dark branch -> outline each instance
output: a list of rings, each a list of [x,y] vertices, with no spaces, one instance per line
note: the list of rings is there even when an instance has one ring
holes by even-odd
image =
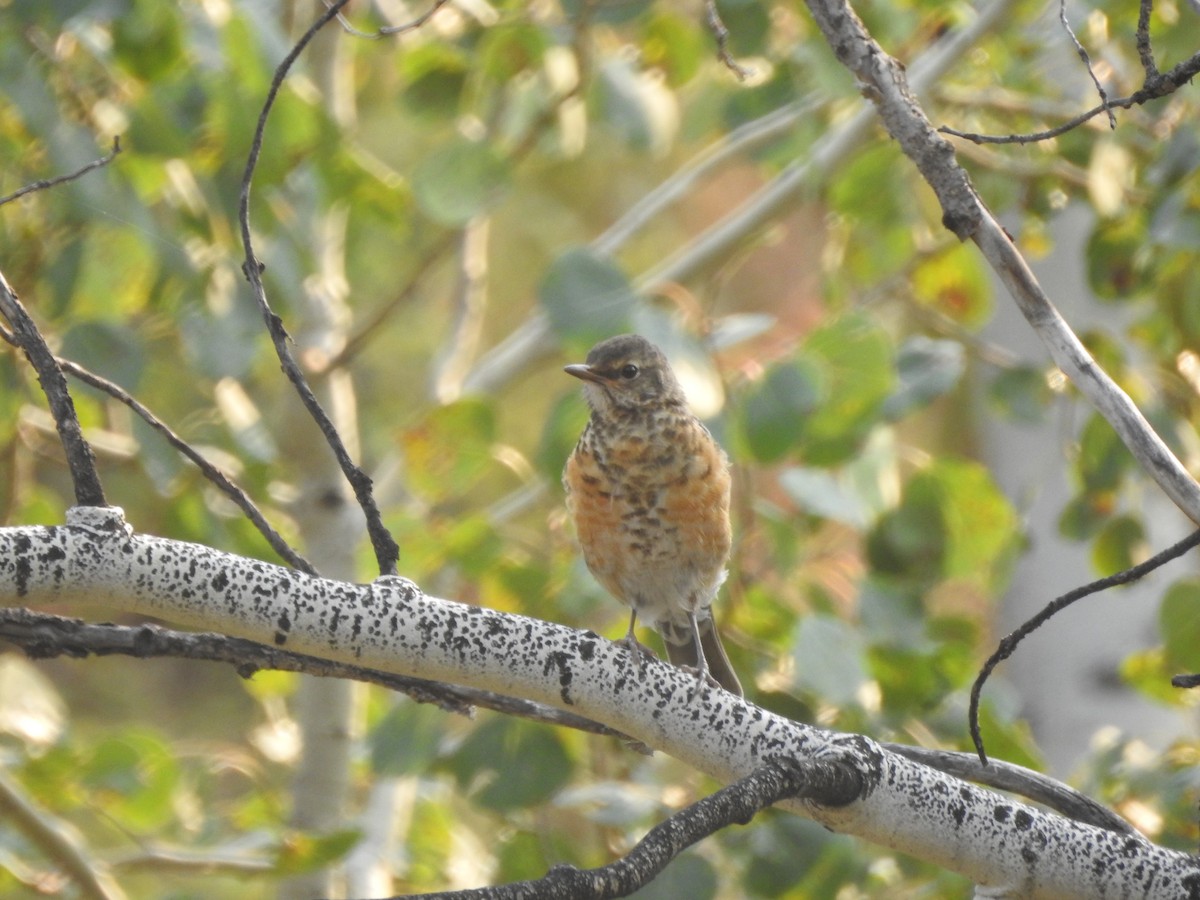
[[[734,59],[728,49],[729,32],[722,19],[716,4],[716,0],[705,0],[705,23],[716,42],[718,59],[740,80],[744,80],[753,73]]]
[[[782,759],[770,762],[749,775],[682,810],[653,828],[626,856],[605,866],[583,871],[567,865],[555,866],[541,879],[494,887],[419,895],[424,900],[602,900],[627,896],[656,878],[683,850],[731,824],[746,824],[763,809],[783,799],[802,798],[825,806],[842,806],[854,801],[863,793],[862,774],[844,762],[832,760],[804,761]],[[416,900],[417,895],[404,895],[393,900]]]
[[[34,659],[119,655],[143,658],[167,657],[218,662],[234,665],[239,675],[248,679],[258,670],[293,671],[315,676],[344,678],[371,683],[402,693],[418,702],[435,704],[444,710],[471,716],[475,707],[627,741],[632,740],[621,733],[588,719],[523,699],[336,662],[220,634],[180,632],[151,624],[132,626],[87,623],[77,619],[33,612],[22,608],[0,609],[0,639],[9,641]]]
[[[261,153],[266,124],[282,84],[292,65],[321,28],[337,16],[349,0],[336,0],[309,28],[275,70],[267,96],[258,118],[240,189],[238,217],[245,254],[242,268],[254,294],[283,370],[328,443],[363,512],[381,575],[395,575],[399,547],[385,526],[374,498],[371,479],[351,458],[334,424],[317,399],[290,350],[290,339],[280,317],[270,307],[261,277],[264,266],[254,255],[249,216],[250,195],[254,172]]]
[[[1145,76],[1146,81],[1150,82],[1157,78],[1159,74],[1153,53],[1149,32],[1149,23],[1153,5],[1152,0],[1141,0],[1139,7],[1139,15],[1136,33],[1136,45]]]
[[[12,328],[11,341],[22,350],[35,371],[55,421],[73,483],[76,504],[83,506],[107,506],[92,449],[83,435],[80,423],[62,371],[41,333],[2,274],[0,274],[0,312],[9,322]]]
[[[1179,557],[1200,544],[1200,529],[1187,537],[1140,564],[1077,588],[1057,598],[1007,636],[1001,640],[997,648],[984,664],[971,689],[969,709],[969,730],[980,761],[984,765],[988,764],[978,721],[980,697],[984,684],[997,665],[1011,656],[1021,641],[1052,617],[1078,600],[1109,588],[1134,582],[1170,561]]]
[[[21,188],[17,191],[0,199],[0,207],[27,194],[42,190],[64,183],[76,180],[91,171],[109,164],[121,152],[120,139],[117,135],[113,140],[112,148],[108,154],[85,165],[72,173],[48,179],[33,182]]]
[[[1056,137],[1076,128],[1102,112],[1110,112],[1114,109],[1128,109],[1168,95],[1189,83],[1200,71],[1200,52],[1165,72],[1147,78],[1142,88],[1127,97],[1107,101],[1053,128],[1044,131],[1026,134],[1012,134],[1005,136],[993,136],[961,131],[942,125],[937,131],[980,144],[1032,143]]]
[[[1101,101],[1101,108],[1107,112],[1109,120],[1110,129],[1115,130],[1117,122],[1111,109],[1108,96],[1095,73],[1092,67],[1089,55],[1072,30],[1066,15],[1066,0],[1060,0],[1059,7],[1059,18],[1062,25],[1072,42],[1096,88]]]
[[[173,447],[195,465],[205,477],[236,504],[280,557],[295,569],[314,575],[318,574],[311,563],[287,543],[284,539],[267,521],[265,517],[247,494],[147,408],[121,387],[75,363],[61,358],[55,358],[62,369],[81,381],[105,393],[125,405],[157,432]]]

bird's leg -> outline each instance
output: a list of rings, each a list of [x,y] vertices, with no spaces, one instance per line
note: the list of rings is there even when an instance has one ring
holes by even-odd
[[[697,678],[697,689],[705,683],[714,687],[721,687],[720,683],[710,673],[707,661],[701,641],[698,619],[695,611],[691,610],[688,614],[689,623],[696,652],[697,663],[694,668]]]
[[[618,643],[623,644],[636,662],[640,677],[644,672],[646,658],[658,659],[653,650],[637,640],[635,633],[635,627],[637,616],[637,609],[632,607],[628,631],[624,638],[620,639]]]

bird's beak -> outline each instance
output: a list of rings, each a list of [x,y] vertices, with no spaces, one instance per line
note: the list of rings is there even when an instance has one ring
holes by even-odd
[[[604,378],[589,366],[585,364],[572,364],[564,367],[564,371],[573,376],[582,380],[602,384],[605,382]]]

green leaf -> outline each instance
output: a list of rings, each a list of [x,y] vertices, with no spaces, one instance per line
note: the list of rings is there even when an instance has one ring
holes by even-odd
[[[493,205],[508,186],[509,166],[492,143],[456,138],[429,156],[418,165],[413,176],[413,194],[420,208],[435,221],[448,226],[461,226]]]
[[[1147,287],[1145,265],[1147,240],[1144,217],[1137,213],[1101,221],[1092,232],[1086,247],[1088,283],[1098,298],[1113,300],[1127,299]]]
[[[1018,538],[1016,514],[983,467],[975,462],[940,459],[907,482],[899,508],[882,517],[868,537],[868,555],[874,568],[882,574],[918,585],[929,585],[940,579],[957,577],[991,589],[1004,573]]]
[[[1086,492],[1095,493],[1114,490],[1119,487],[1126,471],[1130,468],[1132,461],[1131,455],[1109,423],[1098,414],[1092,414],[1081,433],[1076,469]]]
[[[750,451],[759,462],[771,462],[782,458],[804,435],[807,419],[817,405],[821,392],[820,374],[815,365],[801,361],[774,364],[742,401],[740,409],[742,433]]]
[[[1111,519],[1105,523],[1092,549],[1092,562],[1097,571],[1102,575],[1110,575],[1129,568],[1146,558],[1148,554],[1145,530],[1140,519],[1127,515],[1122,515]]]
[[[492,450],[495,433],[494,413],[490,405],[479,399],[465,399],[433,409],[420,422],[403,430],[399,439],[404,453],[410,487],[434,502],[466,493],[493,465]]]
[[[991,291],[990,282],[982,264],[980,255],[972,244],[962,243],[923,259],[912,273],[911,281],[914,298],[920,303],[971,329],[980,328],[991,315]]]
[[[865,642],[857,630],[842,620],[826,615],[809,615],[800,620],[793,651],[795,688],[813,693],[824,701],[837,705],[856,705],[858,692],[868,679],[865,658]]]
[[[988,393],[993,406],[1001,416],[1013,421],[1030,424],[1038,424],[1044,420],[1047,407],[1053,401],[1053,395],[1043,370],[1030,366],[1022,366],[1003,370],[989,384]]]
[[[1159,612],[1159,627],[1164,643],[1167,658],[1170,664],[1183,671],[1191,673],[1200,672],[1200,578],[1192,577],[1178,581],[1168,589],[1161,602]]]
[[[576,443],[589,417],[588,406],[579,391],[575,390],[559,398],[551,408],[544,422],[537,450],[534,457],[538,470],[555,484],[560,480],[566,460]]]
[[[1111,493],[1080,494],[1070,500],[1059,517],[1058,526],[1059,531],[1063,536],[1076,540],[1086,540],[1097,534],[1112,515],[1113,509],[1113,497]]]
[[[821,373],[822,401],[805,421],[803,456],[813,465],[834,465],[854,456],[874,426],[879,422],[884,402],[894,387],[891,341],[882,329],[863,316],[848,315],[820,327],[810,334],[803,347],[800,359],[816,368]]]
[[[922,335],[916,335],[906,341],[897,353],[896,366],[899,384],[884,404],[883,413],[887,418],[895,420],[947,393],[956,386],[965,368],[965,355],[961,342],[946,340],[934,340]]]
[[[471,789],[476,800],[484,806],[501,812],[543,804],[569,780],[573,766],[558,735],[543,727],[505,718],[496,718],[477,728],[450,759],[450,767],[460,784]]]
[[[628,331],[635,300],[633,288],[625,275],[608,256],[597,253],[587,248],[575,248],[567,251],[552,263],[544,277],[538,291],[539,302],[555,332],[572,343],[585,347],[611,336]]]
[[[368,738],[371,767],[377,773],[394,776],[415,774],[426,770],[437,756],[446,721],[446,714],[434,705],[400,701],[373,728]]]
[[[628,59],[611,57],[600,67],[598,83],[606,118],[613,128],[635,148],[660,155],[669,149],[678,130],[680,115],[676,96],[656,77],[636,66]]]
[[[832,472],[826,469],[792,466],[780,473],[779,484],[793,501],[806,513],[830,520],[843,522],[857,529],[865,528],[871,517],[871,508],[869,503],[857,489],[857,485],[841,472]]]
[[[286,836],[276,849],[274,872],[283,875],[293,875],[321,869],[342,858],[358,843],[363,833],[357,829],[343,829],[324,835],[302,834],[296,833]]]

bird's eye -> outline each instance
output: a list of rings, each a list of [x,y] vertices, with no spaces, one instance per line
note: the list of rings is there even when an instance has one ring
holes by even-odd
[[[638,376],[640,370],[636,364],[627,364],[621,368],[620,375],[623,379],[630,380]]]

